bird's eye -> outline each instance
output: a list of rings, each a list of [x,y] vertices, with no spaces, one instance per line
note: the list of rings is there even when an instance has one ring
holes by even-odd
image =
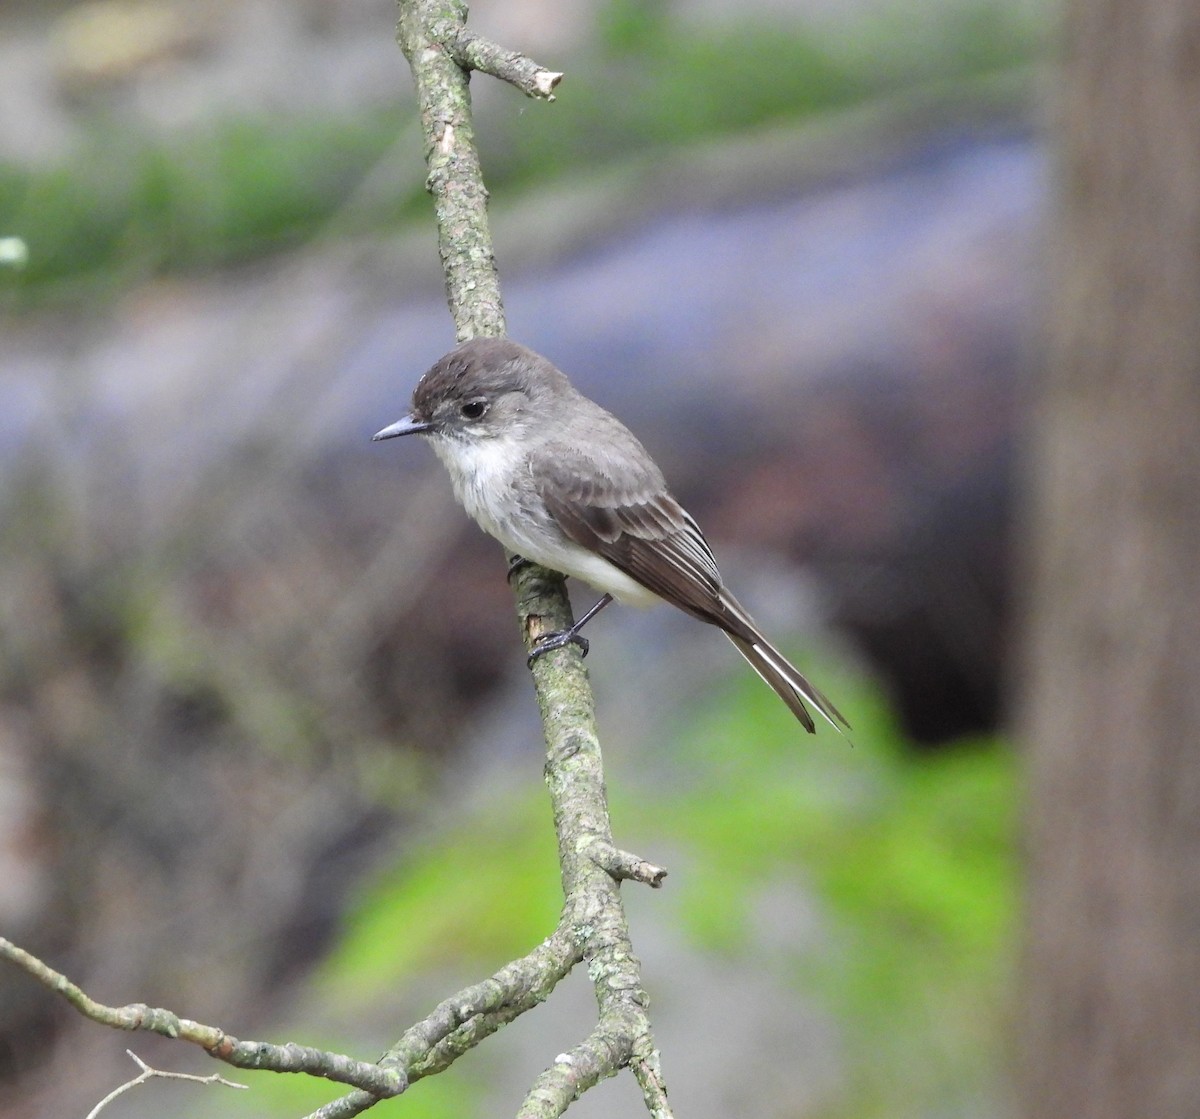
[[[462,416],[470,420],[476,420],[482,417],[487,409],[487,405],[485,401],[481,400],[472,400],[463,404],[460,409]]]

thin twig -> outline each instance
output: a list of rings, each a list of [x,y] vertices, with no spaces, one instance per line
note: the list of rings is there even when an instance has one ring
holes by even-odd
[[[65,976],[5,938],[0,937],[0,957],[8,959],[45,986],[56,992],[90,1020],[118,1029],[149,1032],[198,1045],[215,1058],[239,1068],[307,1074],[362,1088],[381,1098],[389,1098],[404,1092],[408,1080],[402,1070],[356,1060],[348,1056],[290,1043],[280,1045],[254,1041],[242,1041],[218,1028],[183,1018],[170,1011],[141,1004],[110,1007],[95,1001]]]
[[[60,994],[84,1016],[103,1025],[126,1030],[142,1030],[200,1045],[213,1057],[242,1068],[281,1072],[302,1072],[354,1086],[357,1090],[314,1113],[313,1119],[349,1119],[384,1099],[401,1094],[415,1080],[441,1071],[484,1038],[545,999],[583,955],[582,947],[565,921],[558,930],[527,955],[509,963],[487,979],[466,988],[440,1003],[429,1015],[411,1027],[377,1063],[362,1062],[343,1055],[290,1044],[282,1045],[238,1040],[215,1027],[202,1025],[163,1009],[137,1004],[111,1008],[92,999],[77,985],[33,955],[4,938],[0,938],[0,957],[11,961],[44,986]]]
[[[597,837],[592,837],[584,849],[588,857],[615,879],[636,881],[656,889],[661,887],[668,873],[666,869],[651,863],[632,853],[623,850],[602,841]]]
[[[183,1080],[203,1084],[214,1084],[236,1089],[248,1089],[247,1085],[228,1080],[215,1073],[204,1076],[156,1069],[150,1066],[131,1050],[125,1050],[142,1071],[139,1075],[116,1088],[100,1101],[88,1114],[87,1119],[94,1119],[111,1102],[126,1092],[152,1079],[162,1079]]]
[[[443,22],[432,27],[433,36],[444,43],[457,64],[463,69],[483,72],[513,85],[532,98],[551,102],[555,100],[554,90],[563,78],[563,73],[549,70],[521,53],[509,50],[459,24]]]

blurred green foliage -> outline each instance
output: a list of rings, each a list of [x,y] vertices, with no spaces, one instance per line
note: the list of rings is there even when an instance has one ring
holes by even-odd
[[[917,87],[966,81],[1027,65],[1039,56],[1041,25],[1007,6],[970,0],[937,22],[915,25],[913,12],[887,13],[855,20],[851,30],[838,35],[836,22],[823,29],[751,18],[720,25],[681,27],[670,18],[670,6],[633,0],[611,0],[600,9],[595,49],[572,62],[557,105],[544,112],[491,119],[479,133],[490,179],[528,181],[627,157],[646,154],[849,107]]]
[[[719,697],[688,737],[700,779],[688,795],[653,811],[658,824],[693,849],[705,873],[682,884],[693,933],[715,951],[734,953],[745,947],[751,909],[764,883],[789,875],[815,894],[826,923],[814,942],[797,942],[791,978],[798,991],[819,995],[837,1018],[846,1041],[849,1079],[846,1098],[833,1114],[861,1119],[973,1113],[997,1092],[1017,924],[1016,810],[1018,795],[1016,758],[997,741],[965,742],[933,753],[916,752],[903,741],[883,703],[822,671],[818,678],[855,715],[852,750],[829,733],[797,743],[795,729],[780,718],[775,699],[752,679],[738,682],[736,694]]]
[[[229,264],[309,240],[335,217],[346,232],[382,228],[426,212],[419,175],[391,175],[387,187],[346,203],[413,124],[409,103],[336,118],[225,119],[168,139],[132,134],[120,120],[97,117],[87,142],[63,165],[48,170],[0,163],[0,235],[20,235],[30,247],[28,267],[0,278],[22,302],[64,299],[123,287],[150,274]],[[511,89],[482,104],[479,130],[490,187],[494,192],[610,161],[855,104],[922,84],[964,80],[1026,64],[1037,57],[1041,29],[1010,6],[971,3],[930,25],[914,26],[911,13],[876,16],[842,36],[773,23],[734,20],[725,25],[679,25],[667,5],[613,0],[600,8],[591,46],[577,58],[553,61],[569,70],[557,104],[512,112],[526,101]],[[415,138],[405,161],[417,166]]]
[[[664,755],[678,779],[633,786],[609,765],[610,792],[618,842],[649,856],[669,850],[685,853],[686,869],[667,881],[685,916],[686,936],[737,974],[739,957],[754,958],[755,912],[765,889],[784,881],[813,900],[815,927],[777,930],[779,983],[826,1008],[844,1040],[847,1080],[844,1093],[827,1115],[850,1119],[974,1113],[997,1092],[1016,922],[1015,809],[1017,798],[1015,759],[999,742],[973,742],[935,753],[915,753],[902,741],[881,700],[823,668],[819,678],[856,717],[852,747],[831,732],[802,736],[772,694],[742,673],[692,714]],[[386,1021],[388,1036],[332,1041],[333,1047],[382,1045],[445,995],[534,947],[555,926],[561,898],[548,806],[532,765],[529,792],[487,805],[415,850],[363,894],[340,945],[311,984],[310,998],[364,1029],[357,1016]],[[422,1081],[405,1100],[424,1119],[489,1114],[487,1055],[481,1050],[444,1075]],[[255,1114],[294,1114],[326,1097],[276,1078],[255,1078]],[[238,1114],[243,1100],[227,1100],[225,1114]]]
[[[410,115],[398,108],[362,114],[350,120],[224,121],[165,142],[126,134],[116,121],[97,120],[88,142],[68,164],[46,171],[0,163],[0,222],[6,232],[18,232],[30,246],[27,266],[15,282],[26,295],[43,299],[99,294],[160,272],[231,264],[311,240],[394,142]],[[379,200],[363,220],[366,228],[402,218],[417,207],[417,190]]]
[[[442,968],[460,968],[465,960],[487,969],[489,962],[495,967],[530,950],[554,929],[561,907],[556,846],[548,804],[536,785],[529,795],[498,806],[489,805],[484,816],[451,833],[388,870],[351,918],[337,953],[325,964],[317,984],[353,1002],[368,998],[381,984],[399,989],[414,976]]]

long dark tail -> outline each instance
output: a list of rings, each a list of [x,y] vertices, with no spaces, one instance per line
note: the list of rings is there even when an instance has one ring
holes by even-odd
[[[834,705],[771,645],[759,636],[753,641],[726,630],[730,640],[759,675],[782,699],[807,731],[815,734],[815,722],[805,703],[806,699],[841,735],[851,726]]]

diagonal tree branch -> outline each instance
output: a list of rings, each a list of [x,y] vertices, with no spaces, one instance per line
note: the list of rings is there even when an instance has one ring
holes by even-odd
[[[389,1098],[404,1091],[408,1084],[404,1069],[355,1060],[347,1056],[289,1043],[282,1045],[238,1039],[218,1028],[183,1018],[170,1011],[141,1004],[112,1007],[96,1002],[65,976],[5,938],[0,937],[0,956],[15,964],[39,982],[58,993],[87,1018],[98,1023],[125,1030],[149,1032],[199,1045],[212,1056],[238,1068],[303,1073],[361,1087],[379,1098]]]
[[[405,1068],[408,1083],[444,1070],[457,1058],[513,1019],[545,1000],[557,984],[583,956],[583,951],[563,919],[554,934],[523,958],[511,962],[489,978],[443,1001],[424,1019],[409,1029],[380,1060],[379,1066]],[[351,1119],[378,1103],[383,1098],[364,1087],[318,1109],[306,1119]]]
[[[0,958],[9,960],[43,985],[60,995],[87,1019],[118,1029],[147,1032],[199,1045],[211,1056],[239,1068],[263,1071],[303,1073],[354,1086],[358,1090],[314,1113],[322,1119],[349,1119],[384,1099],[403,1093],[416,1080],[443,1070],[476,1044],[547,997],[562,977],[583,958],[583,949],[570,926],[562,920],[556,932],[526,956],[510,962],[492,976],[451,996],[405,1033],[398,1043],[377,1062],[364,1062],[345,1055],[290,1043],[284,1045],[238,1039],[219,1028],[188,1020],[168,1010],[136,1003],[112,1008],[93,999],[67,977],[7,939],[0,936]]]

